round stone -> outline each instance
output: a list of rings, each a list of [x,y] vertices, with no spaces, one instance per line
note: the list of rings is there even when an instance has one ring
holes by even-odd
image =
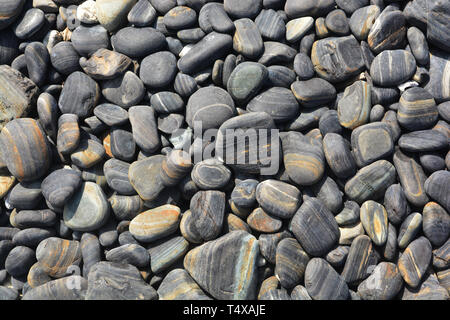
[[[163,23],[168,29],[177,30],[187,29],[195,24],[197,20],[197,16],[196,11],[186,6],[177,6],[168,11],[164,16]]]
[[[176,75],[176,64],[177,62],[175,56],[170,52],[166,51],[162,51],[150,55],[143,59],[140,67],[140,71],[139,76],[145,85],[154,88],[158,88],[167,86],[172,83]]]
[[[299,103],[303,106],[307,108],[321,106],[325,105],[331,102],[335,99],[336,95],[336,90],[332,84],[325,80],[321,78],[314,78],[304,81],[297,81],[291,84],[291,90]]]
[[[232,20],[227,14],[225,10],[223,4],[213,2],[211,3],[207,3],[202,6],[200,10],[198,19],[199,25],[202,30],[207,33],[214,31],[222,33],[230,33],[234,31],[235,27]]]
[[[285,44],[279,42],[271,41],[265,41],[264,44],[264,51],[263,55],[259,58],[258,62],[267,66],[274,64],[278,64],[291,62],[294,58],[298,51]]]
[[[75,49],[71,42],[62,41],[58,43],[52,48],[50,56],[50,60],[53,67],[59,72],[65,75],[68,75],[80,69],[79,61],[80,57],[78,53]]]
[[[408,213],[410,209],[408,203],[406,199],[405,192],[400,184],[394,184],[387,188],[384,196],[384,200],[383,204],[387,212],[388,216],[389,222],[395,225],[400,224],[404,219]]]
[[[299,110],[299,106],[295,96],[292,91],[286,88],[278,87],[273,87],[264,91],[252,99],[247,105],[247,110],[253,112],[265,112],[269,114],[276,122],[281,122],[286,121],[291,119],[298,114]]]
[[[80,186],[81,184],[81,176],[77,171],[69,169],[59,169],[54,171],[50,174],[43,180],[41,185],[42,193],[46,200],[53,206],[59,208],[64,207],[64,205],[73,195]]]
[[[80,231],[90,231],[98,229],[105,224],[109,216],[109,204],[103,191],[98,185],[92,182],[84,182],[79,189],[74,195],[65,205],[63,215],[65,225],[73,230]]]
[[[401,95],[397,112],[397,118],[400,125],[409,130],[413,131],[431,128],[436,122],[438,118],[438,110],[433,96],[426,90],[420,87],[414,87],[407,90]]]
[[[250,228],[258,232],[267,233],[273,233],[279,231],[282,226],[282,221],[267,214],[264,210],[260,208],[256,208],[247,218],[247,223]]]
[[[256,189],[256,200],[264,211],[276,217],[284,219],[291,218],[295,213],[301,204],[301,192],[294,186],[284,182],[270,179],[259,183]]]
[[[228,168],[215,158],[211,158],[200,162],[195,165],[192,170],[191,175],[192,179],[200,189],[209,190],[220,189],[227,185],[231,177],[231,172]]]
[[[166,91],[160,91],[157,93],[152,95],[150,99],[150,103],[157,113],[162,114],[167,114],[176,113],[184,111],[185,104],[182,98],[177,94],[172,92]]]
[[[227,13],[233,18],[253,18],[260,12],[261,8],[261,0],[251,0],[243,2],[236,0],[224,0],[224,8]]]
[[[325,24],[328,30],[335,34],[340,36],[344,36],[350,33],[350,30],[348,20],[344,11],[340,9],[336,9],[327,14],[327,15],[325,19]]]
[[[128,108],[139,103],[143,98],[145,94],[145,90],[144,85],[140,78],[134,73],[128,70],[124,75],[120,75],[115,78],[111,80],[106,80],[102,82],[102,94],[107,100],[124,108]]]
[[[232,72],[228,80],[227,85],[227,89],[233,99],[239,103],[245,103],[256,95],[260,89],[267,79],[268,75],[268,69],[263,65],[258,63],[252,62],[243,62],[236,67]]]
[[[371,105],[371,87],[366,81],[357,81],[345,88],[343,97],[339,100],[337,109],[339,121],[342,126],[349,129],[353,129],[368,122]]]
[[[410,79],[416,71],[416,63],[412,54],[405,50],[385,50],[375,57],[370,68],[370,74],[374,83],[375,84],[384,87],[392,87],[400,84]]]
[[[120,194],[125,195],[132,195],[136,194],[136,192],[130,183],[128,179],[128,173],[130,165],[123,161],[114,158],[106,161],[103,167],[104,174],[107,182],[109,186]]]
[[[155,21],[157,16],[157,12],[150,2],[145,0],[139,0],[133,7],[128,14],[127,18],[130,23],[138,27],[144,27],[152,25]]]
[[[15,246],[9,253],[6,258],[5,263],[5,268],[9,274],[13,277],[18,277],[23,276],[27,274],[31,266],[35,263],[36,259],[34,250],[28,247],[24,246]]]

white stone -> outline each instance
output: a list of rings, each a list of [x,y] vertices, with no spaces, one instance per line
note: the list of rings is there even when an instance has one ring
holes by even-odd
[[[77,19],[82,22],[88,24],[94,24],[98,23],[96,2],[93,0],[87,0],[77,7]]]

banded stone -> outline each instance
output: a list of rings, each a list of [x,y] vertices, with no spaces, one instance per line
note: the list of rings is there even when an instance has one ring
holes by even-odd
[[[417,287],[424,276],[429,265],[431,261],[432,250],[430,242],[424,237],[420,237],[410,243],[403,253],[399,259],[398,263],[398,267],[401,274],[404,280],[407,284],[413,288]]]

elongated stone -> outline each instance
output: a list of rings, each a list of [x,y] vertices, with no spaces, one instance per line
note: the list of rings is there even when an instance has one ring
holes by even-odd
[[[215,239],[221,232],[223,224],[225,207],[225,194],[220,191],[209,190],[207,191],[199,191],[191,198],[190,205],[190,209],[192,213],[192,217],[196,230],[203,240],[207,241]]]
[[[285,37],[286,29],[285,23],[282,18],[280,14],[276,11],[272,9],[266,9],[268,10],[263,9],[255,19],[255,22],[260,32],[261,36],[265,39],[276,41],[281,40]]]
[[[300,2],[293,0],[287,0],[283,9],[290,18],[295,18],[309,15],[316,16],[322,16],[330,11],[334,8],[335,4],[336,3],[332,0],[306,1]]]
[[[312,27],[314,23],[314,19],[311,17],[301,17],[303,18],[299,18],[291,20],[286,24],[286,40],[289,42],[295,42],[301,39]]]
[[[294,238],[288,238],[280,241],[277,247],[276,254],[275,274],[283,288],[291,289],[303,279],[306,267],[309,261],[309,257],[303,250],[299,243]]]
[[[41,186],[41,181],[36,180],[31,182],[21,182],[15,185],[5,199],[5,203],[7,203],[11,206],[18,209],[31,209],[35,208],[42,199]]]
[[[203,291],[195,281],[191,277],[187,271],[183,269],[174,269],[165,276],[158,289],[158,296],[160,300],[211,300]]]
[[[420,237],[409,244],[399,259],[398,263],[398,267],[401,274],[405,282],[410,286],[414,288],[418,286],[421,280],[424,276],[429,265],[431,261],[431,245],[429,241],[424,237]]]
[[[429,239],[433,246],[439,246],[443,245],[448,238],[450,234],[450,216],[438,203],[434,202],[430,202],[425,205],[423,212],[423,221],[422,225],[425,236]]]
[[[406,31],[405,18],[401,11],[395,10],[393,11],[383,12],[379,15],[370,29],[368,36],[368,43],[372,51],[377,54],[385,50],[390,50],[403,48],[406,40]]]
[[[370,74],[375,85],[378,85],[384,87],[391,87],[396,86],[410,79],[416,71],[416,63],[412,54],[405,50],[385,50],[375,57],[370,68]]]
[[[223,5],[219,3],[207,3],[201,7],[198,20],[200,28],[207,33],[214,31],[222,33],[231,33],[235,28],[233,22],[224,9]]]
[[[398,248],[402,249],[406,248],[411,241],[415,238],[418,233],[422,228],[422,216],[419,212],[415,212],[406,217],[400,227],[397,242],[398,240]]]
[[[49,136],[53,139],[57,138],[56,137],[57,131],[57,124],[58,120],[59,112],[57,101],[53,96],[45,92],[40,94],[37,103],[37,111],[39,118],[39,122],[47,134]]]
[[[357,81],[345,89],[343,97],[339,100],[337,109],[339,121],[342,126],[349,129],[353,129],[368,122],[371,105],[371,86],[367,82],[361,81]]]
[[[160,141],[159,136],[157,131],[157,127],[153,108],[146,106],[133,106],[128,110],[129,118],[132,128],[133,137],[139,147],[144,151],[151,153],[155,151],[160,145]]]
[[[150,27],[142,28],[127,27],[119,30],[116,34],[111,37],[111,42],[114,49],[118,52],[132,58],[138,58],[145,57],[151,54],[162,50],[167,46],[167,42],[163,34],[158,30]]]
[[[168,239],[164,239],[153,244],[151,246],[148,250],[150,257],[151,265],[151,269],[153,273],[159,273],[167,269],[173,264],[184,256],[188,250],[189,242],[181,236],[175,236]]]
[[[406,198],[404,190],[400,184],[394,184],[387,188],[384,196],[384,200],[383,204],[386,210],[388,216],[389,222],[393,224],[393,225],[397,225],[401,223],[409,212],[410,209]]]
[[[232,46],[233,38],[229,35],[211,32],[200,41],[190,50],[178,60],[178,67],[180,71],[187,74],[191,74],[195,71],[210,65],[216,60],[224,56]]]
[[[129,180],[132,185],[141,198],[145,201],[151,201],[157,198],[159,194],[164,187],[162,181],[159,177],[159,173],[161,169],[161,164],[165,157],[162,155],[155,155],[142,160],[136,161],[132,163],[129,169],[129,175],[128,173]]]
[[[137,268],[129,264],[112,262],[101,261],[91,267],[91,270],[88,277],[88,289],[86,295],[86,300],[152,300],[157,299],[157,293],[155,289],[144,281]]]
[[[340,234],[338,226],[331,212],[318,200],[314,198],[308,198],[300,207],[292,219],[289,227],[290,229],[306,252],[313,256],[324,256],[337,242]]]
[[[265,41],[264,44],[264,51],[263,55],[259,58],[258,62],[267,66],[274,64],[284,63],[293,61],[294,58],[297,53],[297,51],[289,46],[285,44],[279,42],[273,41]]]
[[[31,248],[35,248],[43,240],[55,235],[54,229],[34,228],[28,228],[23,230],[22,230],[15,234],[12,240],[15,245],[18,246],[23,245]]]
[[[389,186],[394,183],[396,171],[394,166],[386,160],[379,160],[359,170],[354,177],[347,181],[345,185],[345,194],[351,199],[359,203],[363,202],[370,199],[376,199],[382,197]]]
[[[237,52],[250,59],[256,59],[261,56],[264,50],[263,40],[256,24],[251,20],[247,18],[243,18],[235,21],[234,23],[236,28],[233,39],[233,49]]]
[[[80,263],[81,257],[81,251],[79,241],[71,241],[55,237],[51,237],[46,239],[39,244],[36,250],[36,257],[42,269],[47,272],[50,276],[60,278],[64,276],[71,265]]]
[[[447,80],[449,76],[450,61],[450,54],[445,52],[433,50],[430,54],[430,66],[429,70],[430,80],[424,87],[428,92],[432,94],[436,102],[439,103],[450,100],[450,88]]]
[[[174,232],[178,228],[180,217],[180,210],[178,207],[171,205],[165,205],[160,207],[142,212],[135,217],[131,222],[129,228],[132,235],[138,240],[144,242],[150,242],[164,237]]]
[[[125,263],[133,265],[137,267],[147,267],[150,262],[150,256],[146,249],[140,245],[134,244],[127,244],[115,248],[107,252],[106,256],[106,260],[114,262],[118,262]]]
[[[368,200],[361,205],[360,218],[366,232],[370,237],[375,244],[379,246],[383,245],[386,242],[388,229],[388,220],[387,213],[384,207],[380,204],[372,200]]]
[[[42,210],[23,210],[17,213],[12,218],[12,214],[10,217],[10,221],[17,227],[22,229],[35,227],[36,228],[50,227],[56,224],[57,220],[56,214],[52,211],[48,209]]]
[[[355,37],[359,40],[363,40],[367,39],[367,37],[371,29],[380,13],[380,9],[377,5],[364,6],[366,7],[359,8],[353,12],[350,18],[349,22],[349,26],[351,30]]]
[[[401,184],[404,189],[405,195],[408,200],[414,205],[419,207],[424,205],[428,200],[424,187],[426,176],[422,168],[415,158],[407,155],[403,153],[399,150],[397,150],[394,155],[393,159]]]
[[[101,261],[101,249],[99,240],[97,236],[93,234],[89,233],[83,233],[80,242],[80,248],[82,256],[83,262],[83,275],[85,278],[88,277],[91,267],[97,263]]]
[[[352,176],[356,173],[357,168],[355,162],[354,157],[351,152],[350,145],[341,135],[334,133],[327,133],[323,140],[323,146],[325,158],[329,166],[333,172],[337,177],[342,178],[346,178]]]
[[[42,28],[45,23],[45,15],[43,11],[39,9],[35,8],[31,8],[26,10],[24,14],[19,18],[17,22],[13,27],[16,36],[20,39],[24,40],[30,38],[38,32]]]
[[[58,122],[57,147],[58,151],[64,154],[69,154],[73,152],[78,147],[80,140],[80,130],[78,124],[78,116],[75,114],[65,113],[59,117]]]
[[[290,178],[296,183],[304,186],[311,185],[318,182],[322,178],[325,168],[324,169],[325,161],[322,146],[317,144],[312,138],[305,136],[298,132],[292,131],[282,138],[283,158],[286,171]]]
[[[448,148],[448,139],[444,134],[437,130],[421,130],[419,131],[415,131],[408,133],[402,135],[398,141],[399,147],[403,150],[407,152],[426,152],[435,151],[443,149]]]
[[[208,242],[189,251],[184,258],[184,266],[191,276],[203,289],[217,299],[254,299],[256,296],[256,261],[259,254],[259,249],[257,240],[251,235],[244,231],[233,231],[216,240]],[[216,275],[219,269],[221,270],[219,278],[212,275]],[[238,270],[247,270],[244,274]]]
[[[336,90],[332,84],[325,80],[321,78],[314,78],[304,81],[297,81],[291,84],[291,90],[294,94],[298,102],[303,106],[308,108],[326,105],[334,100],[336,96]]]
[[[26,46],[24,53],[29,77],[36,85],[41,86],[43,85],[46,79],[48,67],[49,67],[50,58],[49,53],[46,47],[42,43],[38,42],[32,42]]]
[[[23,246],[17,246],[10,250],[6,258],[5,263],[5,268],[10,275],[17,278],[21,276],[26,275],[31,267],[36,261],[35,255],[35,251],[29,247]]]
[[[26,292],[23,296],[23,300],[84,300],[86,293],[88,285],[88,281],[84,278],[78,275],[73,275],[66,277],[50,281],[40,286],[33,288]]]
[[[431,198],[437,202],[448,212],[450,211],[450,172],[442,170],[434,172],[432,175],[430,175],[424,184],[425,191]]]
[[[136,145],[131,132],[126,130],[121,127],[116,126],[111,128],[110,135],[110,146],[112,155],[116,158],[125,161],[132,161],[135,157],[136,149]]]
[[[50,149],[44,131],[38,122],[30,118],[22,118],[10,121],[1,131],[0,136],[0,142],[2,149],[2,157],[7,166],[9,171],[18,179],[22,181],[33,180],[38,179],[46,173],[51,163],[50,154]]]
[[[255,96],[247,105],[247,110],[251,112],[266,112],[277,122],[284,122],[290,120],[298,114],[299,110],[299,105],[292,91],[286,88],[278,87],[272,87]],[[242,65],[241,63],[238,68]]]
[[[323,258],[312,258],[306,266],[305,275],[305,286],[310,297],[314,300],[346,300],[349,296],[349,291],[348,286],[343,277],[338,274]]]
[[[105,224],[109,216],[109,204],[103,191],[98,185],[92,182],[84,182],[81,187],[73,197],[68,201],[64,207],[64,221],[67,226],[73,230],[82,231],[91,231],[97,229]]]
[[[224,9],[231,17],[236,18],[254,18],[258,14],[261,9],[261,1],[255,0],[251,0],[246,2],[242,2],[235,0],[224,0]]]

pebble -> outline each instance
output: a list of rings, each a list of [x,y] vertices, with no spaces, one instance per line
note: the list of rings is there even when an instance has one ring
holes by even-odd
[[[160,207],[148,210],[141,213],[131,220],[129,228],[130,232],[138,241],[147,242],[151,242],[162,238],[175,232],[178,228],[180,217],[180,208],[172,205],[165,205]]]
[[[226,87],[228,92],[234,100],[240,103],[244,103],[248,101],[256,95],[263,85],[267,80],[268,76],[268,69],[263,65],[258,63],[252,62],[243,62],[236,67],[229,76]]]
[[[245,299],[252,299],[256,298],[256,283],[257,279],[256,262],[259,251],[258,241],[251,235],[244,231],[234,231],[214,240],[208,242],[189,251],[184,258],[184,267],[195,281],[208,293],[217,299],[232,299],[236,300]],[[247,270],[243,275],[238,270]],[[217,274],[221,275],[218,277],[210,277]]]
[[[304,107],[309,108],[321,106],[325,105],[329,103],[336,98],[336,90],[332,84],[325,80],[321,78],[313,78],[303,81],[297,81],[291,84],[291,90],[299,103]]]
[[[450,201],[449,192],[450,184],[449,186],[450,178],[450,173],[447,171],[441,170],[435,172],[429,176],[426,180],[424,184],[424,188],[428,196],[439,204],[448,212],[450,211]]]
[[[75,114],[65,113],[59,117],[58,122],[57,145],[58,152],[65,154],[70,154],[76,150],[79,144],[80,140],[80,129],[78,125],[78,116]]]
[[[323,140],[323,146],[325,158],[329,166],[335,175],[339,178],[348,178],[356,173],[356,165],[354,157],[351,152],[350,145],[341,135],[334,133],[327,133]]]
[[[73,163],[77,166],[82,168],[87,169],[92,167],[101,161],[105,154],[105,150],[101,142],[91,139],[87,139],[81,138],[80,142],[77,148],[73,152],[70,157]]]
[[[369,277],[358,285],[358,293],[363,300],[392,300],[399,293],[403,286],[403,280],[396,265],[388,262],[380,262],[375,268]]]
[[[222,4],[213,2],[214,3],[207,3],[200,9],[198,18],[198,22],[200,27],[204,32],[209,33],[215,31],[221,33],[232,33],[235,29],[233,22],[226,12]]]
[[[370,5],[359,8],[353,12],[349,20],[349,26],[354,36],[359,40],[366,40],[368,36],[370,31],[379,15],[380,15],[380,8],[375,5]]]
[[[187,271],[183,269],[178,268],[172,270],[166,275],[161,283],[158,288],[157,292],[160,300],[212,300],[204,292],[199,286],[192,278]]]
[[[2,175],[1,177],[0,175],[0,198],[3,198],[13,186],[15,184],[16,180],[14,176],[6,176]]]
[[[166,51],[161,51],[150,55],[143,59],[141,64],[139,76],[142,81],[146,86],[154,88],[159,88],[168,86],[174,79],[176,75],[176,59],[174,55],[170,52]]]
[[[317,74],[326,80],[334,83],[344,81],[360,73],[364,67],[364,63],[359,43],[353,35],[343,37],[331,37],[314,42],[311,53],[311,59]],[[333,60],[328,57],[333,55]]]
[[[353,224],[359,221],[360,212],[360,208],[358,204],[356,202],[352,201],[345,201],[344,204],[344,208],[335,216],[336,222],[337,222],[339,226],[344,226]]]
[[[256,231],[264,233],[271,233],[278,232],[282,226],[282,221],[267,214],[264,210],[260,208],[256,208],[247,218],[247,223],[249,227]]]
[[[96,13],[99,23],[110,32],[114,31],[126,22],[126,18],[129,12],[136,2],[136,0],[97,0],[96,3],[97,12]]]
[[[448,238],[450,234],[450,218],[447,212],[438,203],[434,202],[429,202],[424,206],[423,211],[423,220],[422,224],[423,232],[432,245],[436,247],[442,246]]]
[[[384,207],[380,204],[372,200],[368,200],[361,205],[360,218],[366,232],[371,238],[375,245],[381,246],[386,242],[388,230],[388,218],[387,213]]]
[[[128,120],[128,112],[123,108],[113,104],[105,103],[106,104],[101,104],[95,107],[93,111],[94,115],[108,126],[113,126],[125,124]]]
[[[129,180],[132,185],[141,198],[145,201],[151,201],[156,199],[164,187],[162,181],[159,177],[159,173],[161,169],[161,164],[165,157],[161,155],[155,155],[149,157],[142,160],[136,161],[132,163],[129,169],[129,175],[128,173]],[[148,181],[152,181],[152,184],[148,183]]]
[[[27,274],[31,266],[35,263],[36,259],[34,250],[28,247],[24,246],[16,246],[11,250],[10,250],[7,256],[4,264],[7,271],[12,277],[17,277],[23,276]]]
[[[421,281],[424,276],[429,265],[431,261],[431,245],[429,241],[424,237],[419,237],[419,238],[411,242],[405,250],[399,259],[398,263],[398,267],[401,274],[404,280],[410,287],[414,288],[418,287]]]
[[[114,49],[114,50],[131,58],[138,58],[145,57],[151,54],[159,51],[163,49],[167,46],[167,42],[163,35],[160,31],[150,27],[141,28],[128,27],[121,29],[111,37],[111,43]]]
[[[49,66],[50,57],[47,49],[42,43],[38,42],[32,42],[26,46],[24,53],[27,66],[28,74],[29,78],[38,86],[42,86],[46,79],[47,70]]]
[[[328,13],[325,19],[325,23],[328,30],[332,32],[333,34],[343,36],[347,35],[351,32],[350,31],[348,20],[344,11],[340,9],[336,9]]]
[[[281,122],[286,121],[297,115],[299,110],[299,106],[297,101],[295,97],[289,89],[280,87],[273,87],[269,89],[262,92],[251,100],[247,105],[247,110],[251,112],[265,112],[269,114],[276,122]]]
[[[86,293],[88,285],[88,281],[84,278],[78,275],[72,275],[64,278],[53,280],[34,288],[29,289],[23,296],[23,300],[84,300]],[[74,286],[74,288],[70,289],[69,286]]]
[[[197,20],[197,16],[196,11],[186,6],[176,6],[168,11],[164,16],[163,22],[165,26],[169,29],[174,30],[179,30],[186,29],[193,26]]]
[[[35,207],[39,203],[42,198],[41,187],[41,180],[36,180],[31,182],[25,182],[23,181],[15,185],[5,199],[8,204],[19,209],[31,209]]]
[[[41,228],[50,227],[55,225],[57,221],[57,217],[55,213],[47,208],[43,210],[22,210],[14,215],[15,216],[10,215],[10,222],[19,228],[23,229],[30,228]]]
[[[276,41],[281,40],[285,37],[286,31],[286,26],[284,21],[280,14],[276,11],[272,9],[263,9],[255,19],[255,22],[263,39]]]
[[[286,40],[289,42],[296,42],[302,38],[312,27],[314,23],[314,19],[311,17],[301,17],[303,18],[299,18],[291,20],[286,24]]]
[[[424,281],[421,282],[417,288],[411,288],[406,285],[401,298],[403,300],[449,300],[450,298],[448,292],[445,288],[441,286],[438,279],[434,273],[427,272],[426,276],[424,277]]]
[[[308,15],[317,16],[321,16],[332,10],[334,8],[335,4],[334,0],[304,1],[300,2],[293,0],[287,0],[285,4],[284,11],[286,12],[287,16],[291,18],[295,18],[304,16]]]
[[[424,87],[428,92],[432,94],[437,104],[446,101],[450,100],[450,95],[448,83],[445,79],[447,79],[449,75],[448,69],[450,66],[449,62],[450,58],[450,54],[440,51],[430,51],[430,66],[429,71],[430,79]]]
[[[132,106],[128,111],[129,120],[131,124],[133,138],[139,148],[144,151],[151,153],[156,151],[160,146],[160,140],[158,135],[154,109],[152,107],[144,106]]]
[[[179,183],[188,173],[192,169],[192,164],[190,156],[185,152],[181,150],[172,150],[163,161],[160,173],[160,176],[165,186],[173,186]]]
[[[213,159],[207,159],[196,164],[194,166],[191,173],[191,178],[200,189],[207,190],[220,189],[227,185],[231,177],[231,171],[224,165],[216,159],[212,158]]]
[[[354,129],[368,122],[372,104],[370,91],[371,85],[364,81],[356,81],[345,89],[343,97],[339,100],[337,109],[339,122],[343,127],[350,129]]]
[[[130,264],[135,266],[139,268],[140,267],[145,267],[149,265],[150,261],[150,256],[145,248],[139,245],[135,244],[126,244],[119,247],[114,248],[106,253],[106,260],[113,262],[117,262]]]
[[[88,286],[85,300],[153,300],[157,299],[157,294],[156,290],[142,279],[141,275],[136,267],[129,264],[123,263],[100,261],[91,267],[88,278]]]
[[[399,225],[404,219],[409,212],[410,208],[406,198],[404,190],[401,184],[393,184],[388,187],[385,193],[384,198],[383,206],[385,207],[388,217],[390,223],[394,225]]]
[[[396,171],[394,166],[389,162],[385,160],[379,160],[369,165],[364,167],[357,172],[355,176],[347,181],[345,185],[345,193],[350,199],[360,203],[372,199],[376,199],[382,196],[390,185],[394,183]]]
[[[82,3],[77,7],[76,14],[77,19],[81,22],[87,24],[97,24],[98,22],[97,11],[96,2],[92,0],[89,0]]]
[[[143,201],[138,195],[134,196],[125,196],[116,194],[112,196],[107,200],[110,202],[111,209],[116,217],[121,220],[130,220],[136,216],[143,208]]]
[[[127,16],[128,21],[135,26],[140,27],[146,27],[151,25],[156,21],[157,13],[155,9],[152,5],[148,0],[139,0],[133,7],[129,12]]]
[[[293,65],[295,73],[296,73],[300,80],[305,81],[303,80],[308,80],[314,77],[314,73],[315,73],[313,65],[309,56],[303,53],[300,53],[295,56]],[[293,80],[291,83],[294,82]]]
[[[347,300],[349,296],[349,291],[348,286],[343,277],[336,272],[326,260],[319,258],[313,258],[307,264],[305,272],[305,287],[310,297],[314,300]]]
[[[119,127],[111,128],[110,140],[111,152],[114,157],[121,160],[126,161],[131,161],[135,158],[135,154],[136,146],[132,133]]]
[[[18,0],[20,1],[12,0],[3,1],[0,7],[0,11],[2,14],[2,16],[0,20],[0,30],[4,30],[5,29],[13,23],[17,19],[21,12],[24,7],[26,0]]]
[[[397,112],[397,118],[400,125],[409,130],[414,131],[431,128],[435,124],[438,118],[438,112],[436,104],[432,95],[424,89],[420,87],[414,87],[405,91],[400,98],[399,108]]]
[[[448,138],[442,133],[436,130],[420,130],[404,134],[399,138],[398,144],[401,149],[407,152],[427,152],[440,150],[448,147]]]
[[[130,165],[123,161],[113,158],[106,161],[103,167],[104,174],[107,182],[110,188],[116,191],[122,195],[132,195],[137,194],[133,187],[130,183],[128,179],[128,174]]]
[[[231,17],[236,19],[243,18],[253,18],[260,12],[261,8],[261,0],[251,0],[244,2],[236,0],[224,0],[224,9]]]
[[[102,94],[107,100],[124,108],[128,108],[139,103],[143,99],[145,92],[144,84],[138,76],[131,71],[127,71],[125,74],[117,76],[115,79],[110,80],[106,80],[102,82]]]
[[[43,11],[39,9],[35,8],[31,8],[26,11],[24,15],[18,19],[16,24],[12,27],[16,36],[20,39],[29,39],[39,31],[43,26],[45,22],[45,15]]]
[[[306,267],[309,261],[309,257],[303,250],[299,243],[294,238],[287,238],[280,241],[277,247],[276,252],[275,274],[282,287],[289,289],[295,286],[303,279]]]
[[[185,255],[188,250],[189,242],[181,236],[173,236],[169,240],[165,239],[152,245],[148,251],[150,255],[151,269],[152,272],[157,274],[167,269],[174,263]]]
[[[109,216],[109,204],[103,191],[98,185],[92,182],[84,182],[79,189],[69,201],[65,204],[63,216],[64,218],[64,222],[70,229],[78,231],[91,231],[99,228],[105,224]]]
[[[394,144],[389,126],[390,125],[380,122],[375,122],[373,123],[367,124],[360,126],[352,131],[351,140],[352,149],[355,160],[358,167],[364,167],[380,159],[387,158],[394,152]]]
[[[223,224],[225,209],[225,195],[222,191],[208,190],[206,191],[198,191],[191,199],[190,204],[190,208],[195,229],[198,234],[203,240],[207,241],[215,239],[221,232]]]
[[[101,249],[98,237],[91,233],[83,233],[80,242],[80,248],[82,256],[83,262],[83,276],[88,277],[90,270],[92,266],[101,261]]]
[[[398,248],[402,249],[406,248],[411,241],[415,238],[418,233],[422,228],[422,216],[419,212],[415,212],[406,217],[401,225],[399,229],[398,239]]]
[[[293,61],[294,58],[297,53],[297,51],[289,46],[285,44],[279,42],[271,41],[265,41],[264,44],[264,51],[263,55],[259,58],[258,62],[264,65],[268,66],[273,64],[277,64],[289,62]]]
[[[322,256],[329,252],[335,244],[337,244],[339,237],[339,228],[331,212],[323,205],[321,201],[313,198],[309,198],[303,203],[293,217],[290,223],[290,229],[306,252],[310,255],[315,256]]]
[[[102,25],[86,26],[80,25],[72,32],[71,37],[71,41],[73,46],[80,56],[88,57],[95,53],[99,49],[103,48],[107,49],[110,45],[110,40],[108,36],[108,32]]]
[[[375,84],[384,87],[391,87],[396,86],[410,79],[414,74],[416,70],[416,63],[412,54],[405,50],[385,50],[376,56],[373,61],[370,68],[370,74],[374,83]]]

